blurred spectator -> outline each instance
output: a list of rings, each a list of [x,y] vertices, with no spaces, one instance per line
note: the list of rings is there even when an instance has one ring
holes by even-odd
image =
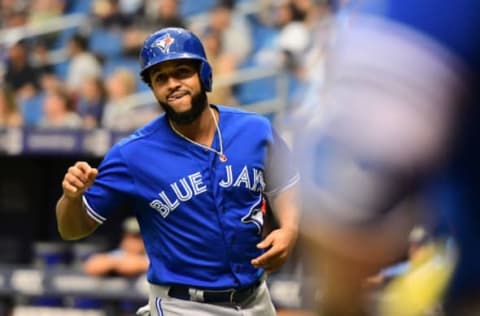
[[[184,18],[180,14],[180,0],[167,0],[153,1],[149,0],[146,7],[145,16],[145,22],[137,21],[144,24],[144,28],[145,27],[151,31],[167,27],[185,27],[185,22]]]
[[[0,128],[20,127],[23,123],[23,119],[20,111],[17,104],[13,93],[6,84],[1,84],[0,87]]]
[[[39,124],[39,127],[46,128],[82,128],[82,118],[74,111],[73,102],[71,97],[63,86],[58,86],[52,90],[47,92],[43,104],[43,116]]]
[[[28,54],[29,50],[25,41],[19,41],[10,47],[8,51],[7,70],[5,76],[5,80],[12,88],[15,94],[16,98],[27,99],[36,94],[39,88],[39,80],[38,73],[30,62]]]
[[[370,289],[380,289],[389,283],[393,279],[407,273],[429,260],[434,254],[434,246],[432,238],[423,226],[415,226],[410,233],[408,241],[409,245],[406,260],[394,263],[394,264],[382,269],[379,273],[367,278],[364,285]]]
[[[218,86],[218,82],[221,82],[221,78],[224,77],[233,76],[236,69],[236,61],[233,56],[223,53],[222,46],[222,37],[220,33],[212,29],[207,29],[200,37],[204,45],[207,57],[212,68],[212,71],[215,77],[219,78],[219,80],[213,82],[214,89],[209,94],[209,100],[215,104],[220,104],[237,105],[238,103],[233,94],[231,86]]]
[[[4,17],[3,24],[5,28],[11,28],[22,27],[26,25],[27,25],[28,20],[27,11],[17,10],[19,11],[14,11]],[[14,41],[18,38],[13,38],[10,40]]]
[[[128,15],[123,13],[120,6],[119,0],[94,0],[92,3],[92,14],[99,27],[113,31],[122,31],[133,22]]]
[[[122,107],[121,101],[135,92],[136,88],[136,78],[134,73],[130,69],[124,68],[117,68],[114,72],[107,77],[106,81],[107,103],[105,104],[104,113],[102,120],[102,126],[109,128],[112,128],[116,123],[116,118]]]
[[[133,130],[157,116],[159,112],[158,106],[154,105],[145,107],[136,106],[128,99],[136,90],[136,76],[129,68],[119,68],[107,78],[106,88],[107,90],[107,102],[105,106],[102,121],[102,127],[120,131],[129,131]]]
[[[70,59],[67,72],[66,84],[71,94],[75,96],[77,95],[83,82],[88,78],[94,76],[101,76],[102,72],[102,67],[96,56],[88,50],[88,41],[86,37],[79,34],[75,34],[70,39],[67,45],[68,53]]]
[[[135,19],[136,18],[141,18],[142,14],[142,12],[144,9],[145,3],[144,5],[145,0],[119,0],[119,7],[121,12],[126,15]]]
[[[90,77],[82,84],[80,96],[78,102],[77,111],[83,119],[83,128],[90,129],[100,127],[102,118],[105,104],[107,98],[106,91],[103,81],[103,78],[95,77]]]
[[[302,15],[304,15],[303,22],[307,25],[309,29],[315,25],[329,15],[329,8],[331,5],[328,0],[291,0],[293,5],[297,11],[301,12]]]
[[[38,40],[34,43],[33,51],[31,53],[32,63],[38,74],[40,83],[41,93],[44,93],[51,90],[56,88],[57,86],[61,84],[61,80],[55,72],[54,68],[50,61],[48,48],[46,43],[44,39]]]
[[[1,0],[0,3],[0,13],[3,15],[7,15],[15,11],[22,10],[26,9],[28,2],[25,0]]]
[[[441,299],[445,292],[446,285],[451,279],[453,267],[455,263],[454,254],[447,243],[432,239],[422,235],[418,226],[410,233],[410,243],[409,256],[408,260],[399,266],[383,271],[381,277],[386,278],[390,272],[391,275],[384,289],[378,293],[377,311],[378,315],[400,316],[434,315],[444,315],[441,306]],[[457,315],[468,316],[462,313]]]
[[[32,0],[29,8],[29,12],[28,23],[34,25],[38,25],[48,21],[52,18],[59,17],[64,13],[65,7],[65,0]]]
[[[144,17],[136,19],[134,25],[125,31],[123,39],[124,50],[127,55],[137,57],[144,40],[149,34],[158,29],[166,27],[185,27],[185,21],[180,15],[179,11],[180,1],[178,0],[162,0],[160,1],[152,1],[151,4],[146,6],[147,9]]]
[[[27,23],[27,15],[28,1],[22,0],[1,0],[0,5],[0,28],[6,28],[22,26]]]
[[[257,44],[257,49],[261,49],[269,48],[281,53],[280,56],[276,56],[274,61],[265,61],[272,63],[274,62],[283,64],[294,62],[285,58],[290,56],[303,57],[302,53],[304,53],[309,46],[311,41],[311,26],[306,23],[306,17],[313,11],[318,11],[318,4],[314,4],[307,0],[298,2],[287,0],[276,1],[266,0],[261,3],[261,9],[255,16],[260,28],[270,31],[262,35],[261,42]]]
[[[305,74],[303,77],[304,80],[312,76],[311,71],[317,71],[317,69],[312,69],[311,64],[317,64],[325,60],[325,54],[329,45],[332,40],[331,36],[332,28],[337,17],[334,10],[334,6],[328,1],[323,1],[316,5],[315,15],[317,18],[312,22],[310,17],[311,11],[307,14],[307,19],[306,21],[311,33],[312,44],[308,50],[302,64]]]
[[[253,17],[253,23],[255,31],[255,49],[251,58],[253,65],[265,67],[273,67],[284,70],[288,79],[287,104],[287,110],[292,110],[300,104],[304,97],[306,85],[312,80],[313,76],[308,73],[314,71],[317,76],[321,76],[316,66],[314,70],[312,65],[319,63],[319,59],[323,59],[325,39],[317,33],[326,28],[317,26],[323,24],[328,25],[331,14],[329,5],[327,1],[298,0],[290,0],[274,1],[266,0],[261,2],[261,9]]]
[[[134,277],[146,273],[149,263],[145,250],[143,240],[140,234],[140,227],[135,217],[128,217],[123,224],[123,235],[118,248],[108,252],[94,254],[89,257],[84,263],[83,269],[86,274],[93,276],[117,276]]]
[[[205,33],[207,29],[220,33],[222,45],[222,54],[231,56],[235,62],[237,67],[243,64],[250,56],[253,46],[251,28],[249,23],[245,16],[235,10],[235,5],[233,1],[225,1],[219,0],[217,4],[209,11],[209,16],[207,24],[202,21],[195,22],[189,27],[198,34]]]
[[[44,96],[45,93],[56,90],[58,86],[60,86],[64,84],[61,80],[54,72],[50,73],[51,72],[45,72],[41,77],[41,85],[42,93],[40,97]]]
[[[286,60],[291,62],[286,65],[291,74],[291,101],[288,110],[293,110],[301,104],[305,98],[308,87],[313,81],[320,82],[324,80],[325,70],[326,53],[332,40],[332,26],[337,18],[329,1],[322,1],[313,5],[311,1],[305,0],[293,1],[298,5],[299,2],[306,2],[312,4],[307,7],[301,6],[301,10],[307,13],[304,22],[309,30],[311,43],[307,48],[300,59],[292,55],[291,57]],[[313,68],[312,65],[318,65]]]
[[[291,69],[296,67],[300,62],[310,45],[311,45],[310,30],[305,22],[306,13],[298,9],[292,2],[288,1],[289,2],[278,3],[275,8],[276,12],[276,21],[275,19],[276,26],[279,30],[278,41],[278,49],[284,53],[285,64]]]
[[[46,74],[51,74],[54,72],[54,68],[50,61],[48,45],[44,39],[39,39],[34,42],[33,48],[31,52],[31,58],[33,67],[37,70],[40,77]]]

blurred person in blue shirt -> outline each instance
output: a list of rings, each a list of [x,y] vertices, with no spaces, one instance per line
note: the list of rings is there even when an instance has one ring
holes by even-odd
[[[145,274],[148,268],[149,261],[145,251],[143,240],[140,234],[140,227],[135,217],[127,217],[123,223],[123,234],[118,247],[108,252],[96,253],[87,258],[83,265],[83,269],[86,274],[93,276],[118,276],[133,277]]]
[[[90,129],[100,127],[103,115],[103,112],[107,97],[106,89],[102,77],[93,76],[86,79],[82,84],[78,102],[77,110],[83,120],[83,128]]]
[[[24,39],[15,43],[8,48],[7,65],[4,79],[13,89],[17,99],[27,99],[35,95],[40,90],[39,73],[33,66],[29,59],[29,48],[28,44]]]

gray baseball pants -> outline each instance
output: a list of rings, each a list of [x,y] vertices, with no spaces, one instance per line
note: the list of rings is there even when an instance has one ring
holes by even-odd
[[[197,302],[169,297],[168,294],[169,287],[165,286],[149,285],[150,291],[149,299],[150,315],[153,316],[275,316],[276,312],[271,299],[266,283],[263,281],[256,291],[250,297],[240,304],[222,303],[217,304]]]

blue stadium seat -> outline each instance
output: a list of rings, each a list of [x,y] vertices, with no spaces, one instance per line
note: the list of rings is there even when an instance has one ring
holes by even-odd
[[[258,102],[270,100],[276,97],[276,79],[274,76],[265,78],[254,80],[249,81],[239,84],[234,87],[234,95],[239,104],[244,105],[252,104]]]
[[[38,297],[34,297],[30,298],[30,304],[34,306],[55,307],[63,307],[64,303],[63,302],[63,298],[59,296],[36,296]]]
[[[68,68],[69,64],[69,60],[68,59],[66,60],[61,62],[54,65],[54,69],[55,73],[61,80],[65,80],[67,76]]]
[[[65,265],[68,263],[70,255],[66,244],[61,242],[34,242],[33,247],[33,257],[34,265],[43,268],[47,268],[60,266]]]
[[[182,2],[181,0],[180,11],[180,15],[183,17],[190,17],[197,14],[208,12],[208,10],[212,8],[216,3],[218,1],[212,0],[204,0],[200,1],[196,0],[183,0]]]
[[[45,95],[42,93],[37,94],[31,98],[26,100],[22,100],[20,103],[20,107],[22,115],[24,120],[24,124],[27,126],[36,126],[40,121],[43,115],[43,103]]]
[[[92,30],[90,35],[89,44],[89,49],[93,52],[102,56],[106,58],[113,58],[122,55],[123,51],[122,42],[122,37],[121,33],[114,32],[99,28]]]
[[[97,298],[79,297],[73,297],[73,303],[71,307],[75,308],[76,309],[99,309],[103,308],[105,304],[102,300]]]
[[[251,27],[253,36],[252,35],[253,43],[253,50],[252,54],[259,51],[263,49],[272,49],[276,47],[276,38],[278,37],[279,31],[273,27],[266,25],[259,21],[258,17],[255,13],[246,15],[248,21]]]
[[[66,46],[70,38],[76,33],[78,33],[79,29],[78,27],[70,27],[72,28],[67,28],[61,31],[58,36],[52,48],[53,49],[57,49],[66,48]]]
[[[270,76],[264,78],[253,80],[248,81],[235,85],[233,91],[235,97],[239,104],[244,105],[252,104],[258,102],[270,100],[276,97],[277,92],[276,85],[277,76]],[[258,66],[254,61],[250,60],[243,64],[240,68],[249,68]]]
[[[138,73],[140,70],[139,62],[138,59],[130,57],[124,57],[120,56],[120,57],[111,58],[106,60],[105,61],[103,69],[103,76],[107,76],[114,72],[116,69],[121,68],[127,68],[134,72],[134,73]]]

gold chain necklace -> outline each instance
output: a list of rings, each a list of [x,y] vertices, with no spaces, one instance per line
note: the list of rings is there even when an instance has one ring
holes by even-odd
[[[185,140],[193,144],[203,148],[206,150],[213,152],[219,156],[219,160],[222,162],[226,162],[227,161],[227,157],[226,156],[223,152],[223,144],[221,132],[219,128],[217,120],[213,111],[211,107],[209,107],[210,112],[212,116],[213,120],[215,124],[216,130],[218,134],[220,150],[219,151],[211,147],[197,142],[187,137],[177,130],[174,126],[169,119],[169,123],[173,131],[179,136]]]

